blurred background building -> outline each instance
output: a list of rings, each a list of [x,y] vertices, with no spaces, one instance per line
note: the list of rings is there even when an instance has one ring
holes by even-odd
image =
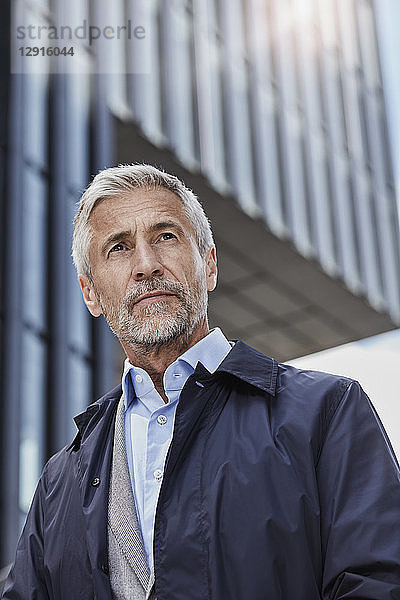
[[[382,79],[385,27],[379,19],[379,5],[371,0],[115,0],[111,3],[100,0],[3,0],[0,6],[0,108],[1,269],[0,286],[1,368],[0,568],[9,564],[44,461],[74,436],[73,416],[119,381],[123,356],[103,320],[93,320],[83,305],[70,256],[71,228],[76,203],[96,171],[121,162],[150,162],[180,176],[197,193],[213,223],[221,270],[219,285],[210,300],[210,325],[220,325],[231,339],[239,338],[280,360],[288,360],[396,328],[400,323],[400,249],[393,146],[389,135],[385,91]],[[47,56],[47,47],[74,48],[74,55]],[[27,56],[29,46],[39,48],[38,55]]]

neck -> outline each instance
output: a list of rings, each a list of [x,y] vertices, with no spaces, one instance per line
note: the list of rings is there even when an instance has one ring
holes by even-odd
[[[175,360],[209,333],[207,321],[205,320],[197,326],[189,338],[184,334],[165,344],[150,347],[139,344],[128,344],[121,342],[127,356],[131,364],[145,370],[151,378],[157,391],[166,403],[168,402],[163,383],[163,377],[166,370]]]

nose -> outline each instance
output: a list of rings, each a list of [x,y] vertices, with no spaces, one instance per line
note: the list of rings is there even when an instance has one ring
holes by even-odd
[[[132,273],[134,280],[139,281],[154,276],[163,276],[164,269],[157,256],[157,254],[151,245],[147,243],[138,243],[133,256],[133,262]]]

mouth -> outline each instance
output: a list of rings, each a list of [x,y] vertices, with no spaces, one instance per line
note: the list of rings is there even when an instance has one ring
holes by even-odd
[[[139,304],[145,304],[161,300],[167,297],[168,296],[176,296],[176,294],[168,291],[162,290],[157,290],[159,291],[155,291],[144,294],[137,299],[134,303],[135,306]]]

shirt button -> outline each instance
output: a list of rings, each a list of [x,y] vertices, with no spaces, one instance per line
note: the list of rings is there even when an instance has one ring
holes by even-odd
[[[163,472],[159,469],[158,469],[153,472],[153,476],[156,481],[161,481],[161,480],[163,476]]]
[[[141,383],[143,380],[142,376],[138,374],[135,376],[135,380],[139,383]]]
[[[164,415],[160,415],[157,417],[157,421],[160,425],[164,425],[167,421],[167,417]]]

